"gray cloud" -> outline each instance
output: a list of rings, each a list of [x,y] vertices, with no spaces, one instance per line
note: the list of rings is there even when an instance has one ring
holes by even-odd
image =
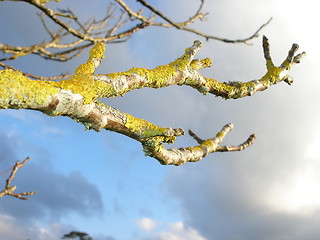
[[[72,213],[77,213],[84,216],[96,215],[102,212],[103,206],[101,195],[99,191],[95,185],[91,183],[79,172],[74,171],[66,175],[54,172],[48,160],[39,161],[31,159],[24,167],[19,170],[12,183],[17,186],[17,192],[22,191],[37,191],[36,195],[32,196],[32,200],[28,201],[23,201],[9,197],[5,197],[1,199],[1,203],[0,210],[2,214],[6,214],[17,218],[21,223],[25,223],[31,220],[58,220],[62,217]],[[7,162],[13,163],[16,159],[10,159],[14,154],[13,145],[14,139],[10,139],[2,135],[1,137],[0,152],[5,154]],[[47,158],[43,156],[44,160]]]
[[[188,224],[199,231],[202,235],[208,239],[237,239],[241,240],[266,239],[270,240],[289,239],[297,240],[300,239],[317,239],[318,235],[318,227],[316,223],[320,216],[318,209],[311,215],[290,214],[275,211],[263,204],[261,197],[266,196],[262,191],[267,190],[269,183],[276,181],[273,175],[262,174],[260,179],[259,175],[264,169],[255,168],[256,173],[250,172],[246,172],[246,168],[242,168],[238,163],[236,169],[231,161],[246,161],[242,158],[228,158],[220,158],[211,164],[204,164],[196,169],[187,167],[178,171],[174,171],[170,177],[166,181],[170,190],[170,196],[180,200],[182,208],[182,212]]]
[[[186,224],[197,230],[208,239],[247,240],[255,239],[282,240],[318,239],[319,208],[315,206],[309,213],[279,211],[271,206],[270,199],[277,199],[282,191],[285,195],[290,178],[310,164],[310,160],[303,155],[317,133],[320,117],[317,110],[319,101],[316,74],[311,72],[319,65],[308,59],[318,59],[308,56],[301,64],[294,69],[292,75],[296,81],[292,87],[280,84],[249,98],[227,101],[211,96],[203,96],[189,87],[174,87],[158,90],[142,89],[137,92],[128,93],[124,98],[108,99],[107,103],[122,110],[164,126],[192,128],[202,137],[210,137],[226,123],[231,122],[235,124],[235,128],[225,140],[225,144],[239,144],[254,131],[258,138],[253,146],[243,152],[235,153],[214,154],[198,163],[172,169],[164,184],[168,189],[168,196],[181,202],[181,211]],[[78,172],[73,172],[68,175],[58,174],[48,167],[30,162],[30,168],[22,169],[14,183],[22,190],[36,190],[40,193],[31,201],[22,203],[10,198],[1,200],[0,208],[2,212],[18,217],[21,221],[29,219],[58,219],[70,213],[76,212],[85,216],[99,212],[102,208],[100,193],[95,186],[91,184]],[[262,23],[272,16],[274,20],[264,32],[270,39],[272,54],[277,64],[281,63],[290,47],[291,41],[298,41],[302,36],[309,36],[299,28],[292,29],[281,20],[290,21],[291,26],[299,26],[288,12],[279,13],[278,1],[206,1],[206,10],[211,12],[210,21],[198,25],[206,32],[233,38],[249,35]],[[198,37],[181,31],[171,31],[156,29],[141,33],[138,42],[111,46],[104,61],[106,67],[102,67],[101,71],[126,70],[132,66],[143,67],[153,67],[159,64],[164,64],[178,57]],[[205,75],[215,77],[221,81],[234,80],[246,81],[262,76],[265,72],[261,43],[261,39],[253,40],[254,46],[228,45],[217,42],[204,43],[204,47],[199,52],[198,57],[212,57],[214,63],[212,69],[203,71]],[[3,139],[2,150],[7,159],[14,157],[7,140]],[[171,11],[173,19],[180,5],[169,1],[171,6],[165,9]],[[308,54],[319,50],[301,41],[303,51],[309,49]],[[184,138],[179,144],[191,145],[195,143],[189,138]],[[183,4],[187,11],[195,10],[189,5]],[[319,165],[315,164],[311,168],[317,169]],[[279,191],[273,191],[274,187],[279,187]],[[293,3],[287,1],[289,7]],[[143,51],[149,48],[153,51]],[[119,64],[124,69],[118,69]]]
[[[257,95],[247,100],[226,102],[214,101],[220,105],[216,108],[221,109],[219,116],[209,111],[205,113],[202,119],[204,128],[196,129],[205,137],[209,137],[208,128],[213,121],[220,124],[228,119],[235,124],[235,128],[226,139],[225,144],[236,144],[242,141],[252,132],[257,132],[257,139],[253,146],[243,152],[233,153],[213,154],[196,165],[191,164],[178,169],[173,169],[164,184],[168,186],[170,195],[181,202],[181,210],[187,223],[208,239],[248,240],[259,239],[278,240],[289,239],[293,240],[304,239],[317,239],[319,234],[318,227],[315,223],[319,216],[319,206],[315,205],[309,214],[298,211],[294,212],[281,211],[270,206],[269,199],[274,199],[273,204],[278,205],[285,204],[277,201],[280,195],[287,194],[290,179],[310,165],[312,169],[318,169],[320,165],[305,157],[305,153],[316,132],[317,124],[315,119],[319,119],[319,114],[314,112],[313,108],[305,108],[319,101],[318,96],[311,100],[308,96],[309,92],[304,92],[297,88],[284,88],[288,86],[276,86],[266,94]],[[271,190],[276,186],[281,190],[275,192]],[[304,177],[296,181],[304,181]],[[280,95],[285,94],[285,99]],[[298,94],[301,98],[295,98]]]
[[[192,104],[202,106],[203,111],[196,110],[191,112],[196,115],[182,121],[188,121],[185,126],[189,125],[202,137],[210,137],[226,123],[231,122],[235,124],[235,128],[225,139],[224,144],[237,144],[245,140],[248,135],[254,131],[257,135],[257,139],[253,146],[243,152],[233,153],[214,154],[198,163],[172,169],[164,183],[168,190],[168,195],[181,203],[181,212],[186,223],[208,239],[249,240],[259,239],[284,240],[317,239],[319,235],[319,224],[320,210],[319,201],[311,192],[318,192],[319,180],[317,174],[319,167],[319,155],[314,153],[310,156],[305,155],[311,143],[318,146],[319,121],[320,113],[315,108],[320,101],[318,91],[318,81],[312,67],[320,62],[313,55],[318,49],[307,36],[312,33],[306,33],[304,28],[290,29],[287,24],[290,18],[290,24],[301,25],[300,20],[293,21],[291,17],[277,10],[285,2],[237,1],[207,1],[207,9],[212,9],[209,22],[205,23],[203,29],[207,32],[215,31],[218,35],[237,37],[239,33],[244,36],[259,23],[272,16],[274,20],[264,32],[270,38],[271,52],[276,64],[281,64],[292,44],[296,40],[310,55],[294,68],[291,74],[295,80],[294,85],[290,87],[283,83],[245,99],[225,101],[211,96],[195,96]],[[205,76],[213,76],[222,81],[231,80],[245,81],[260,77],[265,73],[264,60],[262,54],[261,39],[256,39],[253,46],[223,45],[219,43],[205,44],[198,56],[213,57],[213,69],[207,70]],[[307,180],[311,184],[300,188],[310,188],[310,192],[291,193],[292,187]],[[306,202],[314,200],[313,206],[296,203],[302,197],[310,199],[301,200]],[[250,18],[246,9],[249,4],[254,11],[250,11]],[[193,37],[188,36],[182,41],[191,41]],[[185,94],[183,98],[188,99],[189,95]],[[287,6],[294,6],[289,1]],[[175,121],[179,121],[177,115]]]

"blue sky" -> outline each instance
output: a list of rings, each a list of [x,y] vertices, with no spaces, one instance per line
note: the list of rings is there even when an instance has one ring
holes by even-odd
[[[211,137],[225,124],[231,122],[236,126],[225,140],[225,144],[239,144],[253,132],[257,133],[257,140],[251,147],[242,152],[213,154],[199,162],[178,167],[160,165],[156,160],[144,156],[140,144],[133,140],[115,133],[85,131],[83,126],[65,117],[50,117],[38,112],[25,110],[0,110],[0,172],[9,168],[17,160],[30,156],[31,160],[18,173],[14,182],[20,191],[34,190],[39,192],[27,202],[7,197],[0,199],[0,234],[7,239],[53,240],[72,230],[86,231],[97,240],[162,240],[166,239],[183,240],[225,239],[234,240],[266,239],[271,240],[318,239],[320,211],[319,176],[320,163],[319,154],[319,83],[318,74],[319,32],[315,23],[320,21],[314,1],[217,0],[205,2],[205,11],[209,12],[208,20],[194,25],[208,34],[231,38],[247,37],[272,16],[274,20],[262,31],[270,40],[272,56],[276,64],[281,64],[293,42],[299,43],[301,51],[306,51],[308,55],[301,63],[293,68],[291,74],[295,81],[291,87],[283,83],[248,98],[227,101],[211,96],[203,96],[190,88],[176,86],[164,89],[142,89],[128,93],[123,97],[100,100],[105,103],[124,111],[162,126],[181,127],[186,130],[191,128],[203,138]],[[261,77],[265,72],[264,62],[260,38],[252,41],[253,45],[231,45],[213,41],[207,42],[197,36],[182,31],[154,28],[139,32],[126,43],[107,45],[106,57],[98,69],[99,73],[122,71],[134,67],[150,68],[175,60],[197,38],[205,44],[197,56],[201,58],[210,57],[213,61],[213,68],[203,71],[204,75],[213,77],[222,81],[234,80],[245,81]],[[1,17],[0,26],[5,34],[1,34],[1,42],[26,45],[43,40],[44,33],[33,9],[24,3],[2,2],[0,6]],[[88,57],[85,52],[80,58],[67,63],[53,63],[33,57],[25,57],[13,64],[23,70],[45,75],[53,75],[73,70]],[[157,2],[157,7],[173,19],[180,20],[192,14],[199,2],[178,0]],[[89,9],[87,1],[63,0],[50,6],[68,6],[85,19],[95,15],[102,15],[106,6],[105,1],[91,1]],[[189,137],[184,135],[174,146],[189,146],[196,143]],[[0,180],[4,185],[7,174],[2,174]],[[134,1],[127,1],[133,6],[138,3]]]

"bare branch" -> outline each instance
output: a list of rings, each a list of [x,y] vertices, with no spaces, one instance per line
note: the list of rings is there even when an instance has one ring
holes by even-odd
[[[56,12],[51,9],[48,8],[44,5],[40,3],[36,0],[21,0],[28,3],[38,8],[39,9],[50,18],[57,24],[61,26],[63,28],[68,32],[74,36],[81,39],[93,42],[101,41],[101,39],[95,39],[86,34],[81,33],[78,31],[77,31],[71,27],[67,24],[60,20],[57,16],[61,16],[61,13]]]
[[[205,0],[201,0],[201,3],[199,8],[195,15],[187,21],[181,23],[177,23],[167,17],[150,4],[143,0],[136,0],[139,2],[144,6],[146,7],[156,14],[169,23],[170,25],[165,24],[161,23],[153,23],[150,25],[168,27],[172,27],[172,26],[180,30],[184,30],[195,34],[203,37],[207,40],[211,40],[209,39],[221,41],[227,43],[243,43],[248,44],[248,41],[258,37],[261,30],[271,22],[272,18],[270,18],[267,22],[263,24],[250,36],[246,38],[242,39],[238,39],[232,40],[233,39],[222,38],[207,34],[201,32],[197,30],[191,28],[185,27],[183,26],[189,25],[193,22],[198,18],[203,19],[205,15],[209,14],[207,13],[201,13],[201,10]]]
[[[27,77],[29,77],[33,79],[40,80],[50,81],[59,80],[63,79],[70,78],[72,75],[68,73],[59,75],[59,76],[46,77],[34,75],[29,73],[24,73],[23,71],[23,75]],[[0,66],[4,68],[2,69],[9,69],[17,71],[19,70],[11,66],[5,64],[1,62],[0,61]]]
[[[232,39],[221,38],[203,33],[195,29],[188,27],[198,19],[203,21],[208,13],[202,11],[204,0],[200,0],[199,7],[193,16],[182,22],[176,22],[168,17],[153,6],[144,0],[139,0],[139,2],[150,11],[151,15],[147,17],[147,13],[143,15],[143,10],[134,11],[126,4],[124,0],[113,0],[117,3],[108,6],[106,16],[99,20],[91,19],[84,23],[81,23],[75,13],[69,9],[59,9],[55,11],[46,6],[38,0],[10,0],[25,2],[39,9],[42,12],[39,14],[43,27],[50,37],[50,41],[45,41],[29,46],[11,46],[0,43],[0,50],[3,54],[0,59],[1,62],[16,60],[18,58],[31,54],[39,56],[47,60],[66,62],[79,56],[83,51],[97,42],[120,43],[129,40],[136,32],[146,28],[155,26],[169,28],[173,27],[181,30],[190,32],[203,37],[208,40],[210,39],[221,41],[228,43],[243,43],[248,44],[248,41],[258,36],[259,33],[271,20],[264,24],[249,38],[232,40]],[[47,19],[51,19],[59,28],[56,30],[52,30],[47,23]],[[49,78],[37,76],[33,74],[27,74],[26,76],[34,77],[36,79],[55,79],[59,78],[58,76]],[[156,17],[160,17],[164,22],[155,21]],[[117,4],[121,7],[120,14],[116,5]],[[64,22],[65,18],[70,22]],[[131,22],[136,23],[132,26]],[[4,66],[3,62],[0,66]]]
[[[138,0],[136,1],[141,3],[141,4],[149,9],[157,15],[161,17],[163,19],[169,23],[173,26],[177,28],[177,29],[181,29],[181,26],[180,26],[167,17],[158,10],[143,0]]]
[[[190,129],[188,133],[189,133],[189,135],[195,139],[199,144],[201,144],[206,140],[204,140],[200,138]]]
[[[16,163],[12,170],[12,171],[8,179],[7,178],[5,189],[0,192],[0,198],[4,197],[5,195],[12,196],[18,198],[22,200],[28,200],[28,197],[25,196],[28,196],[33,195],[37,192],[31,191],[33,192],[24,192],[17,194],[13,192],[16,190],[16,186],[11,186],[11,182],[15,176],[15,175],[19,168],[23,167],[26,162],[31,158],[27,157],[21,164],[18,160]]]
[[[194,29],[186,27],[182,27],[179,29],[184,30],[190,32],[205,38],[207,41],[210,40],[214,40],[221,41],[227,43],[244,43],[250,45],[248,42],[253,39],[258,37],[261,30],[265,27],[271,22],[272,18],[270,18],[266,23],[262,24],[256,32],[250,36],[246,38],[240,39],[231,39],[223,38],[207,34],[206,34]],[[170,26],[163,24],[153,24],[159,26],[170,27]]]
[[[237,151],[241,151],[253,144],[254,140],[256,139],[256,135],[255,134],[251,134],[247,140],[241,144],[237,146],[218,146],[216,150],[216,152],[226,152]]]

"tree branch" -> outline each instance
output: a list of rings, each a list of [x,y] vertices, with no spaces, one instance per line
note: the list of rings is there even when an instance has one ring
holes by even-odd
[[[143,0],[137,1],[149,10],[152,15],[148,17],[144,16],[142,10],[134,11],[126,4],[124,0],[114,0],[122,9],[120,14],[115,4],[110,4],[107,8],[107,13],[105,17],[97,21],[94,19],[89,20],[85,23],[81,23],[76,15],[69,9],[65,10],[59,9],[56,11],[44,5],[51,0],[0,0],[0,2],[5,1],[25,2],[33,6],[41,11],[39,15],[44,28],[50,37],[50,40],[39,43],[29,46],[15,46],[0,44],[0,51],[4,53],[0,58],[1,66],[7,69],[5,62],[15,60],[20,57],[32,54],[43,58],[49,60],[65,62],[77,57],[87,48],[98,42],[111,43],[118,43],[126,41],[136,32],[149,27],[155,26],[169,28],[173,27],[181,30],[190,32],[203,37],[208,40],[210,39],[221,41],[228,43],[243,43],[248,44],[249,41],[257,37],[259,33],[271,20],[261,26],[254,34],[247,38],[234,40],[213,36],[188,27],[198,19],[203,20],[208,13],[202,11],[204,0],[200,0],[199,7],[195,14],[184,21],[180,22],[176,22],[168,17],[150,4]],[[27,76],[46,80],[61,79],[64,78],[60,76],[46,77],[36,76],[35,74],[23,73]],[[45,16],[59,26],[58,30],[52,31],[46,22]],[[159,17],[166,22],[155,21],[156,17]],[[117,20],[113,21],[116,17],[118,12],[119,16]],[[71,21],[66,23],[64,19]],[[136,24],[132,25],[129,20]]]
[[[168,149],[168,150],[164,148],[160,139],[149,139],[143,143],[143,149],[146,155],[156,158],[161,164],[168,165],[181,165],[187,162],[196,162],[207,156],[209,154],[215,152],[238,151],[242,151],[253,143],[255,139],[255,134],[250,135],[250,137],[243,143],[237,146],[220,146],[220,144],[228,133],[232,130],[233,126],[232,124],[228,124],[223,127],[221,131],[217,133],[215,137],[205,140],[200,140],[191,130],[191,136],[195,138],[199,145],[193,147],[174,149]]]
[[[192,17],[187,21],[181,23],[177,23],[172,20],[166,16],[150,4],[143,0],[138,0],[136,1],[141,3],[141,4],[149,9],[158,16],[170,24],[158,23],[153,22],[151,25],[157,26],[168,27],[174,27],[180,30],[182,30],[190,32],[205,38],[207,40],[216,40],[221,41],[227,43],[242,43],[249,44],[248,42],[253,39],[258,37],[259,36],[259,32],[271,22],[272,18],[270,18],[267,22],[263,24],[250,36],[246,38],[240,39],[231,39],[223,38],[207,34],[191,28],[185,27],[185,26],[189,25],[194,22],[198,18],[202,20],[205,18],[203,17],[209,14],[205,12],[203,14],[201,11],[205,0],[201,0],[201,3],[199,8],[195,15]]]
[[[5,189],[0,192],[0,198],[4,197],[6,195],[11,196],[24,200],[28,200],[28,198],[24,196],[28,196],[33,195],[37,192],[31,191],[33,192],[24,192],[17,194],[13,192],[16,190],[16,186],[11,186],[11,182],[15,176],[15,175],[19,168],[23,167],[26,162],[31,158],[27,157],[21,164],[18,160],[16,163],[12,170],[12,171],[8,179],[7,178]]]
[[[174,22],[163,14],[158,10],[148,3],[146,1],[142,0],[138,0],[136,1],[141,3],[141,4],[149,9],[157,15],[159,16],[166,21],[176,28],[179,29],[181,29],[181,25],[180,27],[177,23]]]
[[[145,120],[136,118],[131,115],[98,102],[100,98],[120,96],[129,91],[143,87],[159,88],[174,85],[189,85],[204,94],[211,93],[226,99],[250,96],[256,92],[265,90],[270,86],[282,81],[293,82],[288,73],[290,68],[304,57],[305,53],[295,55],[299,45],[294,43],[287,57],[279,67],[275,66],[271,59],[269,45],[267,38],[263,36],[263,47],[267,68],[267,72],[262,78],[245,83],[239,82],[220,83],[216,80],[202,76],[199,72],[200,69],[211,66],[211,59],[193,59],[203,44],[199,41],[195,41],[193,45],[185,50],[184,54],[176,60],[166,65],[159,66],[153,69],[133,68],[125,72],[98,75],[94,73],[104,57],[105,45],[101,42],[97,43],[90,51],[90,55],[86,63],[80,65],[75,71],[71,78],[59,82],[47,81],[35,81],[28,78],[18,71],[10,70],[0,70],[0,108],[31,109],[40,111],[51,116],[67,116],[81,123],[88,129],[99,131],[103,129],[117,132],[130,137],[140,142],[146,155],[156,158],[161,164],[169,164],[180,165],[186,162],[198,161],[212,152],[239,151],[251,145],[255,139],[255,135],[251,135],[244,143],[236,146],[221,146],[220,144],[225,136],[232,128],[232,124],[228,124],[213,138],[202,140],[193,133],[189,134],[200,144],[194,147],[167,150],[163,147],[163,143],[173,143],[177,137],[185,134],[182,129],[175,129],[157,126]]]

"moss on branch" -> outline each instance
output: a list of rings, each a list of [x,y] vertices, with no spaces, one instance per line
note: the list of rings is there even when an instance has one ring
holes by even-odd
[[[232,98],[239,98],[252,95],[258,91],[262,91],[273,85],[283,81],[292,84],[292,78],[287,74],[290,68],[304,57],[305,53],[295,55],[299,45],[294,44],[282,64],[278,68],[273,64],[270,54],[268,39],[263,36],[263,47],[267,70],[266,74],[259,79],[247,82],[234,82],[222,83],[214,79],[205,77],[199,73],[200,69],[212,66],[211,59],[193,59],[203,44],[199,41],[195,41],[191,47],[187,48],[182,56],[167,65],[162,65],[153,69],[133,68],[125,72],[96,75],[95,71],[104,57],[105,47],[104,43],[98,43],[91,49],[89,58],[86,63],[80,65],[75,71],[71,78],[59,82],[47,81],[35,81],[24,76],[21,72],[12,70],[0,70],[0,108],[29,109],[41,111],[52,116],[67,116],[83,124],[88,129],[93,129],[97,131],[104,129],[121,133],[142,143],[143,149],[146,155],[156,158],[161,164],[169,164],[180,165],[185,163],[198,161],[210,153],[218,151],[240,151],[251,145],[255,139],[255,135],[251,135],[244,143],[236,146],[220,146],[221,142],[227,133],[231,131],[232,124],[227,125],[211,139],[202,140],[193,133],[189,134],[197,140],[198,145],[194,147],[167,150],[162,143],[173,143],[177,137],[184,134],[183,129],[174,129],[157,126],[145,120],[136,118],[128,114],[101,103],[98,99],[118,96],[132,90],[144,87],[159,88],[174,85],[189,85],[204,94],[210,93],[227,99]]]

